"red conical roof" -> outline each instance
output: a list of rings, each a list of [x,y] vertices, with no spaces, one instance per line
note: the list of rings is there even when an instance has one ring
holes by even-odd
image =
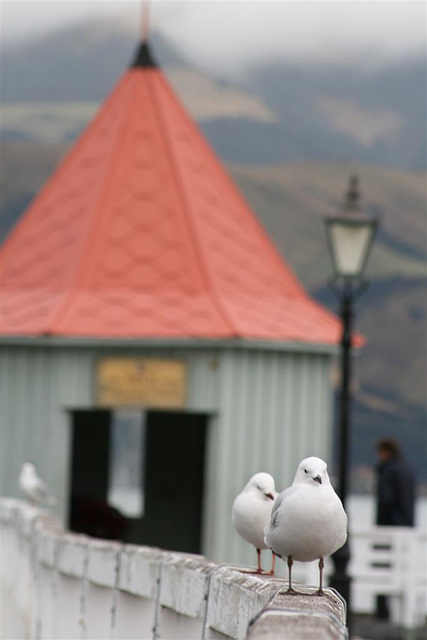
[[[125,73],[105,103],[16,226],[2,250],[2,335],[43,335],[105,337],[188,337],[209,338],[230,337],[335,343],[339,332],[338,320],[308,296],[272,244],[201,133],[185,111],[161,71],[153,63],[146,45],[142,45],[133,67]]]

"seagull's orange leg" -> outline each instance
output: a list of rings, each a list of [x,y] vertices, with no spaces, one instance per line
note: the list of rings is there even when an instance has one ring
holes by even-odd
[[[271,572],[270,570],[269,575],[274,576],[275,574],[275,562],[276,556],[274,552],[272,550],[272,561]]]
[[[261,565],[261,550],[258,548],[256,549],[257,553],[257,558],[258,564],[256,573],[260,573],[259,574],[263,573]]]

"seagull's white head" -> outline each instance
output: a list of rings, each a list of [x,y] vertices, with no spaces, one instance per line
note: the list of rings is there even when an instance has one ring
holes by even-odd
[[[315,457],[308,457],[300,462],[294,479],[294,483],[303,483],[315,486],[330,484],[330,481],[327,470],[327,464],[319,458]]]
[[[273,478],[270,474],[263,472],[259,472],[252,477],[247,484],[244,489],[245,492],[252,492],[257,493],[266,499],[274,500],[276,497],[275,487],[275,483]]]
[[[30,462],[24,462],[22,465],[22,469],[21,467],[22,472],[27,474],[30,473],[34,473],[36,472],[36,468],[34,464]]]

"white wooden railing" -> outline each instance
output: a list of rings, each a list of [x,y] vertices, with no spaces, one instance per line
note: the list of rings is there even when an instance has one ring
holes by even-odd
[[[0,536],[1,637],[8,640],[32,638],[106,640],[158,639],[215,640],[235,638],[290,640],[343,640],[347,639],[345,602],[329,588],[325,598],[309,597],[316,588],[304,588],[302,596],[288,596],[280,594],[288,585],[283,579],[252,575],[230,566],[216,565],[199,556],[98,540],[64,531],[55,518],[20,501],[0,499]]]
[[[202,557],[104,541],[64,531],[56,519],[47,512],[38,510],[21,501],[0,499],[0,536],[1,637],[7,640],[29,638],[130,639],[134,638],[191,639],[246,638],[257,638],[258,629],[275,628],[278,633],[267,637],[297,640],[298,628],[304,639],[345,639],[345,605],[331,590],[326,599],[300,597],[288,598],[278,593],[288,585],[284,580],[251,575],[227,566],[216,565]],[[427,610],[427,579],[426,575],[427,533],[419,529],[374,527],[352,530],[352,557],[350,568],[353,579],[353,612],[372,613],[376,594],[390,595],[394,621],[411,630],[424,622]],[[296,563],[296,575],[303,584],[318,584],[317,565]],[[306,593],[314,592],[314,587],[308,587]]]

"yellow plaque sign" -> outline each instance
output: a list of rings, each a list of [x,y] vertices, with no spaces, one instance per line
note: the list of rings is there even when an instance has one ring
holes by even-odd
[[[98,361],[96,397],[98,404],[104,406],[137,406],[163,408],[181,408],[185,406],[186,379],[185,364],[181,361],[129,358],[111,358]]]

